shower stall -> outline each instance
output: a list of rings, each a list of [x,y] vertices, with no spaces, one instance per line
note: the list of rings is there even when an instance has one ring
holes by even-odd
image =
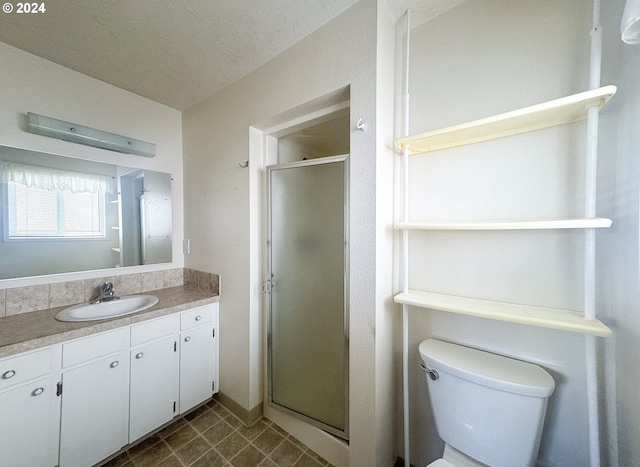
[[[274,407],[344,439],[348,439],[348,281],[348,238],[347,231],[348,201],[347,196],[348,156],[333,156],[267,166],[268,204],[268,246],[269,278],[265,284],[269,298],[268,361],[268,405]]]

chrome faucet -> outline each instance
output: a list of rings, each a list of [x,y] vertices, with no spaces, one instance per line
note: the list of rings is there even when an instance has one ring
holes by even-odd
[[[113,284],[110,282],[105,282],[102,286],[100,295],[95,299],[89,302],[92,304],[97,304],[103,302],[117,300],[121,297],[116,296],[113,290]]]

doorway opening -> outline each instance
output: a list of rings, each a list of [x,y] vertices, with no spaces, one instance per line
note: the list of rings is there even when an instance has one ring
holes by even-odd
[[[264,290],[267,301],[267,405],[345,440],[349,440],[348,367],[348,302],[349,292],[348,275],[349,255],[348,244],[349,206],[348,199],[350,126],[349,106],[348,102],[333,107],[319,116],[283,126],[265,134],[267,155],[265,227],[266,237]]]

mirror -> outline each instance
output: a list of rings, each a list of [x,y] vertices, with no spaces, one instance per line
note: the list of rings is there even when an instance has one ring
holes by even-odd
[[[171,178],[169,174],[8,147],[0,145],[0,223],[2,235],[0,239],[0,279],[4,279],[148,264],[172,262],[172,243]]]

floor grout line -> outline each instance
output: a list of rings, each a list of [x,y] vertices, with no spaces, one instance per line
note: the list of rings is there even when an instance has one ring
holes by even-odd
[[[301,461],[305,454],[315,462],[323,467],[332,465],[299,440],[268,419],[262,419],[250,427],[247,427],[222,405],[212,400],[189,413],[177,419],[171,424],[125,451],[104,465],[104,467],[135,467],[149,463],[143,456],[152,454],[150,449],[160,444],[168,449],[169,454],[155,463],[161,463],[173,458],[180,464],[174,467],[190,467],[208,454],[215,453],[224,463],[224,467],[232,467],[235,459],[250,446],[260,455],[259,465],[272,465],[283,467],[283,464],[276,462],[272,455],[287,442],[292,446],[284,446],[280,455],[290,456],[284,464],[292,466]],[[218,446],[235,433],[243,441],[238,450],[228,458],[224,456]],[[177,453],[191,443],[195,442],[200,443],[205,442],[200,446],[194,445],[195,449],[208,448],[193,460],[183,462],[183,458],[190,459],[186,452],[181,455]],[[280,439],[275,445],[266,446],[261,449],[255,442],[263,435],[270,431]],[[195,435],[177,447],[175,441],[182,440],[179,438],[172,440],[174,445],[166,440],[183,429],[191,430]],[[214,442],[203,434],[221,423],[225,423],[218,428],[228,430],[228,434]],[[155,438],[155,440],[134,456],[131,451]],[[200,423],[194,423],[199,419],[205,416],[216,419],[214,421],[202,419]],[[211,417],[213,413],[217,418]],[[264,451],[269,448],[269,452]]]

